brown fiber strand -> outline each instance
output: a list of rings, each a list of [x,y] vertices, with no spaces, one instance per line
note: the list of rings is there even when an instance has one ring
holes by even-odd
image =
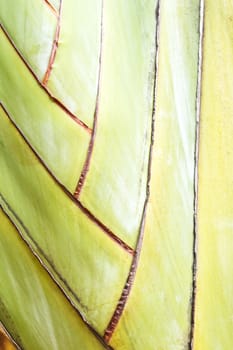
[[[39,256],[34,250],[30,244],[25,239],[20,231],[16,225],[5,211],[1,204],[0,206],[11,224],[12,224],[18,233],[20,237],[26,246],[33,255],[39,262],[48,275],[56,285],[69,303],[73,307],[77,314],[82,320],[91,332],[102,344],[105,348],[109,350],[113,350],[97,332],[85,319],[82,315],[78,308],[74,305],[72,301],[65,291],[44,263],[40,256],[41,255],[48,263],[51,267],[55,273],[55,274],[62,282],[67,289],[72,295],[77,302],[81,305],[80,300],[76,294],[72,290],[69,286],[66,281],[59,273],[54,266],[49,260],[41,248],[37,244],[32,237],[29,231],[25,226],[23,222],[19,219],[18,215],[14,212],[2,195],[0,193],[0,196],[8,209],[16,219],[30,239],[40,254]]]
[[[60,31],[61,23],[61,18],[62,4],[62,0],[60,0],[59,13],[58,12],[57,24],[56,28],[55,35],[52,47],[51,54],[49,59],[48,66],[43,79],[42,82],[43,85],[46,86],[48,82],[53,66],[55,60],[59,42]]]
[[[67,108],[62,102],[52,95],[52,94],[47,88],[47,87],[42,84],[38,78],[35,73],[19,51],[10,37],[6,30],[0,22],[0,27],[11,45],[14,49],[22,61],[29,71],[40,86],[46,93],[54,103],[60,107],[73,121],[82,127],[90,134],[91,134],[92,130],[82,121]]]
[[[101,13],[101,20],[100,27],[101,25],[100,34],[100,40],[99,61],[99,69],[98,76],[97,89],[96,102],[95,107],[93,124],[91,136],[88,148],[86,159],[76,188],[74,193],[74,197],[78,199],[86,178],[90,165],[91,159],[93,152],[94,145],[96,133],[98,116],[99,107],[100,87],[101,74],[102,62],[103,40],[103,18],[104,4],[104,0],[102,0]]]
[[[155,97],[157,81],[158,54],[158,43],[159,23],[160,15],[159,17],[160,1],[158,0],[156,11],[156,19],[155,42],[155,55],[156,57],[154,61],[154,74],[153,97],[153,102],[151,122],[151,139],[149,153],[148,166],[147,173],[146,196],[142,213],[142,216],[140,224],[138,238],[135,252],[127,279],[120,298],[110,321],[105,331],[104,336],[106,343],[109,343],[114,332],[120,320],[124,310],[131,291],[134,283],[138,265],[143,242],[145,221],[148,202],[149,201],[150,191],[151,168],[152,162],[152,153],[154,141],[154,135],[155,113]]]
[[[76,205],[87,217],[106,233],[108,237],[112,239],[115,242],[122,248],[130,254],[134,255],[134,250],[128,245],[123,241],[106,226],[99,220],[85,207],[83,205],[79,200],[73,197],[73,196],[65,187],[55,176],[40,157],[23,134],[22,132],[15,123],[6,109],[2,103],[0,101],[0,105],[9,119],[11,123],[17,131],[27,145],[38,160],[43,167],[47,172],[53,180],[62,190]]]
[[[198,203],[198,170],[199,152],[200,130],[201,99],[202,68],[203,58],[203,49],[204,27],[204,23],[205,9],[204,0],[200,0],[199,7],[199,33],[198,66],[198,70],[196,98],[196,121],[195,138],[194,161],[194,175],[193,177],[194,181],[193,192],[194,196],[193,205],[194,210],[193,211],[193,254],[192,277],[192,288],[191,301],[190,324],[190,329],[188,343],[188,349],[191,350],[193,349],[194,332],[195,320],[196,295],[197,261],[198,221],[197,217]]]
[[[44,0],[44,1],[46,4],[56,16],[60,16],[59,15],[56,8],[47,0]]]

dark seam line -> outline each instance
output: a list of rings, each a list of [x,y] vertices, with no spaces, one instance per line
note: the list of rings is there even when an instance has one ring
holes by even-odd
[[[103,232],[105,232],[107,236],[113,240],[115,242],[123,249],[128,253],[132,255],[134,254],[134,249],[124,242],[107,227],[92,214],[87,208],[83,206],[81,202],[75,198],[73,196],[65,187],[55,176],[40,157],[36,151],[34,149],[18,127],[15,123],[6,109],[2,103],[0,101],[0,105],[11,123],[17,131],[26,144],[30,149],[39,162],[47,172],[53,180],[60,188],[85,215],[100,228],[101,228]]]
[[[97,128],[98,116],[99,107],[100,91],[101,75],[102,67],[102,63],[103,41],[103,18],[104,4],[104,0],[102,0],[101,11],[101,20],[100,27],[101,25],[100,34],[100,40],[99,61],[99,69],[98,76],[97,91],[96,100],[92,130],[91,136],[88,148],[85,162],[74,193],[74,197],[78,199],[80,195],[80,193],[83,187],[89,169],[94,147],[96,132]]]
[[[82,320],[95,337],[104,345],[106,349],[113,349],[106,344],[104,340],[98,333],[86,320],[78,309],[73,303],[69,296],[67,295],[65,291],[60,285],[56,279],[49,270],[47,266],[43,262],[41,258],[34,250],[30,244],[23,236],[20,230],[9,216],[5,211],[3,207],[0,205],[4,213],[13,226],[14,226],[22,240],[33,255],[37,259],[48,275],[56,285],[62,293],[62,294],[71,305]],[[27,228],[18,216],[10,206],[5,199],[1,193],[0,194],[1,197],[8,209],[13,215],[21,226],[40,254],[47,262],[54,271],[56,275],[62,282],[67,289],[72,295],[77,302],[84,308],[85,308],[80,301],[77,295],[74,293],[65,280],[56,269],[54,265],[50,262],[46,255],[33,238]]]
[[[48,0],[44,0],[44,1],[46,4],[55,15],[58,16],[58,14],[57,10]]]
[[[1,327],[4,331],[9,339],[14,345],[18,350],[23,350],[23,348],[19,346],[5,326],[2,320],[0,320],[0,325]],[[1,204],[0,207],[1,209]]]
[[[52,93],[48,90],[46,86],[44,86],[38,78],[33,70],[30,66],[26,61],[20,52],[16,47],[13,41],[10,37],[6,30],[0,22],[0,27],[11,45],[21,60],[27,68],[39,85],[46,93],[52,101],[62,109],[75,123],[79,125],[90,134],[91,134],[92,130],[82,121],[67,108],[62,102],[52,95]]]
[[[59,12],[58,14],[57,23],[54,40],[53,43],[51,53],[48,64],[48,66],[43,79],[42,81],[42,85],[46,86],[50,77],[52,69],[53,69],[53,65],[55,61],[57,51],[59,43],[59,39],[61,26],[61,18],[62,4],[62,0],[60,0]]]
[[[132,262],[127,280],[122,292],[121,296],[111,319],[105,331],[104,336],[106,343],[109,343],[114,332],[120,320],[131,292],[134,283],[139,261],[143,240],[144,234],[144,230],[146,215],[147,207],[149,199],[150,193],[151,168],[152,166],[152,155],[154,140],[155,119],[156,101],[157,72],[158,68],[158,39],[159,31],[160,9],[160,0],[158,0],[156,8],[156,19],[155,42],[155,50],[154,71],[153,98],[153,102],[151,124],[151,139],[149,153],[147,173],[146,196],[143,209],[136,249]]]
[[[192,276],[191,308],[190,317],[190,327],[188,343],[188,349],[191,350],[193,349],[194,332],[195,320],[196,298],[197,280],[196,282],[197,274],[197,259],[198,221],[197,217],[198,201],[198,174],[199,152],[200,130],[200,122],[201,100],[201,87],[202,79],[203,47],[204,25],[204,0],[200,0],[199,7],[199,38],[198,61],[197,83],[196,98],[196,116],[195,137],[194,160],[194,173],[193,180],[194,178],[193,192],[194,196],[193,203],[193,247],[192,249],[193,253]]]

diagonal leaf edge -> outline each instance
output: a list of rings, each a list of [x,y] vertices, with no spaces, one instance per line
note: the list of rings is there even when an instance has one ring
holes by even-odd
[[[2,211],[9,222],[17,233],[19,238],[22,243],[21,245],[25,247],[25,248],[32,257],[32,260],[36,259],[38,263],[37,262],[36,266],[40,265],[40,269],[43,269],[43,274],[47,275],[48,276],[48,280],[52,281],[48,283],[52,284],[51,283],[56,285],[58,291],[63,295],[65,299],[73,309],[78,318],[80,319],[95,337],[104,347],[105,348],[109,350],[112,350],[112,347],[105,343],[104,339],[98,333],[83,317],[80,313],[78,309],[74,306],[72,302],[62,288],[56,281],[43,263],[39,256],[35,253],[28,243],[23,237],[19,230],[6,211],[2,205],[0,205],[0,213],[2,209]],[[7,330],[7,333],[13,341],[15,344],[17,348],[22,349],[22,347],[18,344],[17,343],[9,332]],[[5,330],[7,328],[3,325]],[[1,323],[3,324],[2,320],[0,320]]]

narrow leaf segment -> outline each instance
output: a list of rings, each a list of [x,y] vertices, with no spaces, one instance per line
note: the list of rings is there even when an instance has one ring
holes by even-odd
[[[150,0],[147,5],[142,1],[137,2],[120,0],[116,1],[105,1],[103,6],[102,27],[102,37],[101,72],[98,103],[96,112],[97,122],[97,127],[93,136],[94,142],[90,143],[91,156],[87,161],[83,173],[85,181],[80,180],[81,185],[78,189],[77,194],[80,201],[114,232],[118,233],[120,238],[132,247],[136,247],[139,227],[146,194],[147,168],[149,153],[151,125],[152,96],[154,52],[154,14],[155,4],[154,0]]]
[[[114,332],[125,308],[128,299],[133,286],[138,265],[143,242],[146,213],[148,203],[150,194],[151,167],[152,163],[152,151],[154,142],[155,114],[155,96],[157,76],[157,71],[158,59],[157,61],[158,53],[158,44],[159,22],[159,11],[160,1],[158,1],[156,11],[156,20],[155,43],[155,56],[156,58],[154,62],[154,74],[153,97],[153,106],[151,120],[151,139],[149,153],[149,157],[147,173],[146,196],[143,209],[136,248],[127,280],[118,303],[111,319],[105,331],[104,338],[107,343],[109,343]]]
[[[233,87],[232,83],[233,71],[233,5],[232,1],[213,0],[204,0],[203,29],[203,51],[201,86],[201,100],[199,133],[200,137],[198,163],[198,191],[197,222],[198,236],[197,263],[194,324],[192,346],[193,350],[212,349],[232,350],[233,344],[233,271],[232,257],[233,247],[233,139]]]

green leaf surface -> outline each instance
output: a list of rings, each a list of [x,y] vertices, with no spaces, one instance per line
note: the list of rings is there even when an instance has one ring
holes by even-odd
[[[94,140],[94,147],[89,169],[80,197],[81,201],[86,206],[113,231],[121,238],[131,246],[135,246],[145,198],[149,147],[151,135],[152,101],[155,51],[155,11],[156,5],[155,1],[121,1],[108,1],[104,2],[102,63],[96,134]]]
[[[15,227],[0,207],[0,252],[1,256],[0,263],[0,288],[1,292],[0,301],[0,310],[1,320],[6,328],[11,330],[11,334],[21,348],[37,350],[46,349],[62,350],[67,349],[94,349],[99,350],[105,348],[101,344],[91,332],[57,286],[52,280],[36,258],[32,255],[30,250],[20,237]]]
[[[7,110],[16,124],[53,173],[62,184],[72,192],[74,191],[85,159],[90,136],[86,130],[72,120],[57,104],[52,101],[30,73],[12,46],[2,30],[0,30],[1,55],[0,56],[0,88],[1,100]]]
[[[18,49],[23,55],[40,80],[42,79],[46,71],[56,30],[57,19],[48,6],[45,1],[17,0],[18,1],[10,0],[1,0],[0,17],[0,21],[9,33]]]
[[[19,228],[24,238],[38,255],[54,277],[58,281],[85,318],[102,334],[110,318],[119,297],[128,273],[131,260],[130,254],[124,250],[93,222],[54,180],[38,160],[9,120],[3,110],[0,108],[0,137],[1,141],[0,176],[0,183],[1,203]]]
[[[138,268],[131,294],[121,319],[110,342],[114,348],[123,350],[186,349],[189,340],[192,280],[193,217],[193,183],[195,124],[195,108],[197,73],[198,43],[198,1],[194,0],[190,2],[176,0],[161,4],[159,17],[160,21],[158,42],[159,46],[156,105],[155,136],[155,141],[152,159],[151,184],[151,195],[149,200],[145,225],[144,239]]]
[[[69,1],[63,1],[61,15],[61,27],[58,44],[58,48],[55,60],[48,83],[49,90],[58,98],[75,114],[90,127],[92,127],[97,95],[98,76],[100,65],[99,61],[101,30],[101,0],[71,0]]]
[[[200,138],[198,206],[198,243],[196,309],[194,328],[194,350],[211,349],[218,349],[231,350],[233,342],[233,266],[232,262],[233,240],[233,189],[232,185],[233,173],[233,118],[233,89],[232,85],[233,67],[232,63],[233,59],[233,29],[232,25],[233,13],[232,1],[223,2],[218,0],[214,2],[207,0],[205,4],[202,76],[202,94],[200,118]]]
[[[233,113],[232,66],[233,54],[232,5],[230,1],[176,0],[165,1],[149,0],[85,0],[34,0],[1,0],[0,5],[0,301],[0,323],[21,349],[30,350],[64,349],[91,350],[95,349],[134,350],[232,350],[232,311],[232,209]],[[1,350],[6,343],[0,339]]]

